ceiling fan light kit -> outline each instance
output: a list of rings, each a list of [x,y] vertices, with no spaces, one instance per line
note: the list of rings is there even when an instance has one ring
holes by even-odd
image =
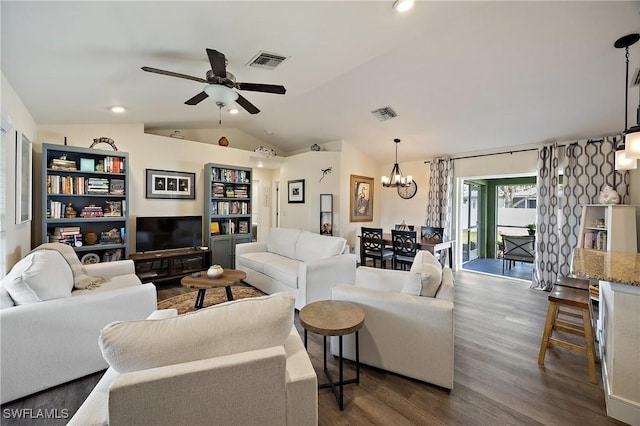
[[[625,49],[626,64],[625,71],[625,97],[624,116],[625,127],[622,133],[622,144],[616,148],[615,159],[615,170],[629,170],[637,168],[637,159],[640,158],[640,98],[637,113],[637,125],[627,129],[628,108],[629,66],[629,47],[636,43],[640,38],[640,34],[636,33],[632,33],[622,37],[615,41],[614,47]]]
[[[397,149],[400,139],[396,138],[394,140],[396,148],[396,153],[395,162],[392,169],[390,174],[387,176],[382,176],[381,180],[383,187],[404,187],[412,185],[412,176],[404,176],[401,171],[398,163],[397,156]]]
[[[225,86],[216,84],[211,84],[205,87],[204,91],[215,103],[219,108],[226,106],[237,100],[240,94]]]

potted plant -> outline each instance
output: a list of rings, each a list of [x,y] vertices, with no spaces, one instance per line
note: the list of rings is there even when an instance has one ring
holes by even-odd
[[[532,224],[534,223],[526,225],[526,227],[528,230],[528,234],[531,236],[535,235],[536,229],[536,224]]]

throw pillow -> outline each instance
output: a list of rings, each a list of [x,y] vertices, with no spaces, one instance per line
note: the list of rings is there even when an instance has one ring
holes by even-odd
[[[435,297],[436,294],[441,284],[442,280],[442,269],[439,264],[438,266],[428,264],[423,264],[422,270],[420,274],[421,282],[421,288],[420,295],[424,297]]]
[[[241,299],[213,306],[194,312],[167,319],[117,322],[107,325],[101,332],[99,343],[105,360],[118,372],[123,373],[199,360],[282,345],[290,333],[293,325],[295,297],[287,291],[256,298]]]
[[[420,272],[409,272],[409,273],[405,281],[401,290],[401,294],[402,293],[408,294],[416,296],[420,296],[422,288],[422,280]]]
[[[41,301],[72,296],[73,278],[71,270],[60,253],[52,250],[38,250],[29,254],[15,265],[7,276],[4,286],[16,305],[36,303]]]

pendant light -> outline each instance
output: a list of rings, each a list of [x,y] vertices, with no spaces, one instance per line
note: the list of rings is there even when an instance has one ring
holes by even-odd
[[[396,153],[395,162],[392,169],[390,174],[387,176],[382,176],[381,180],[383,187],[405,187],[411,185],[412,181],[412,176],[404,176],[401,171],[398,163],[397,156],[397,149],[400,139],[396,138],[394,141],[396,145]]]
[[[625,134],[626,148],[625,152],[627,158],[631,158],[635,160],[640,159],[640,67],[633,80],[634,85],[639,86],[639,96],[638,105],[636,113],[636,125],[628,129],[628,130]]]
[[[637,168],[637,158],[640,158],[640,103],[638,109],[638,124],[630,129],[627,128],[628,108],[628,96],[629,52],[629,47],[637,42],[640,38],[640,34],[636,33],[632,33],[618,39],[613,45],[617,48],[624,48],[626,57],[625,80],[625,105],[624,109],[625,119],[625,127],[623,133],[622,144],[617,147],[615,155],[615,170],[628,170]]]

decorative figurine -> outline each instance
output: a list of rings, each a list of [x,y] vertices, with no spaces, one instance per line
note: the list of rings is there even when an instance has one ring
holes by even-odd
[[[73,218],[77,217],[77,213],[72,206],[71,202],[70,204],[69,202],[68,205],[66,207],[64,217],[67,218]]]
[[[620,200],[620,196],[611,186],[605,185],[600,194],[598,200],[600,204],[619,204]]]

